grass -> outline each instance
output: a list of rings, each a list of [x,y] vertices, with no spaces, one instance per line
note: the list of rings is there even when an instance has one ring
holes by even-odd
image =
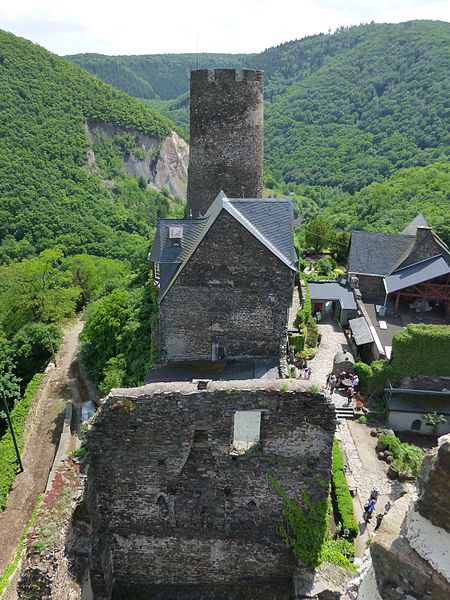
[[[13,561],[7,566],[3,574],[0,578],[0,597],[2,596],[8,585],[9,580],[17,568],[24,548],[28,532],[35,522],[42,499],[42,495],[39,495],[29,521],[21,536]]]

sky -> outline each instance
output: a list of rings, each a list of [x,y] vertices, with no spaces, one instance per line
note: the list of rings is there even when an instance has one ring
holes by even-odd
[[[0,28],[26,38],[60,55],[88,52],[107,54],[153,54],[158,53],[205,52],[251,53],[288,41],[321,32],[333,31],[339,27],[375,21],[396,23],[416,19],[450,21],[450,0],[221,0],[129,0],[125,1],[99,0],[0,0]]]

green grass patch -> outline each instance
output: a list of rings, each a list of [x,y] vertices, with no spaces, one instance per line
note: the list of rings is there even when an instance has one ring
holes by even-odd
[[[0,462],[1,466],[0,481],[0,512],[3,512],[6,506],[8,495],[10,491],[17,473],[18,464],[11,433],[8,429],[0,441]],[[11,419],[19,448],[22,452],[25,441],[24,436],[25,422],[31,406],[33,398],[37,391],[44,374],[36,374],[29,383],[26,388],[22,399],[15,404],[11,412]]]
[[[21,536],[13,561],[7,566],[3,574],[0,578],[0,598],[7,587],[10,578],[13,574],[17,567],[24,548],[28,532],[34,524],[36,520],[38,511],[42,500],[42,495],[39,495],[29,521]]]

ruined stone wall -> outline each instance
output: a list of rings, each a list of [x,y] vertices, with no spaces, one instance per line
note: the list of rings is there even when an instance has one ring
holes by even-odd
[[[190,102],[190,153],[188,173],[188,214],[191,209],[194,218],[205,214],[210,205],[222,189],[229,198],[237,197],[258,198],[262,196],[263,188],[263,71],[244,70],[238,79],[235,69],[217,69],[191,71]]]
[[[211,360],[213,341],[224,347],[227,357],[278,357],[280,346],[286,342],[288,313],[291,305],[294,273],[238,222],[223,210],[193,255],[160,305],[159,328],[160,360]]]
[[[295,560],[277,531],[282,519],[282,503],[267,478],[272,474],[289,495],[298,499],[303,490],[315,501],[326,497],[330,478],[331,452],[335,424],[333,407],[323,397],[304,392],[284,392],[267,389],[233,389],[233,382],[215,382],[208,391],[173,392],[174,384],[156,384],[133,390],[114,390],[103,405],[88,439],[96,490],[104,534],[111,544],[115,581],[115,598],[151,598],[158,591],[158,598],[251,598],[283,599],[292,597],[291,579]],[[229,449],[233,439],[234,413],[239,410],[261,410],[261,448],[251,456],[232,456]],[[203,595],[188,595],[196,589],[203,589]],[[252,588],[251,597],[244,594]]]

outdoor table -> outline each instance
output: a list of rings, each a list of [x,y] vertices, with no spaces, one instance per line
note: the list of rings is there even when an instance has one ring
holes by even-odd
[[[349,387],[353,385],[353,383],[352,379],[348,378],[344,378],[342,381],[342,385],[346,386],[344,387]]]

